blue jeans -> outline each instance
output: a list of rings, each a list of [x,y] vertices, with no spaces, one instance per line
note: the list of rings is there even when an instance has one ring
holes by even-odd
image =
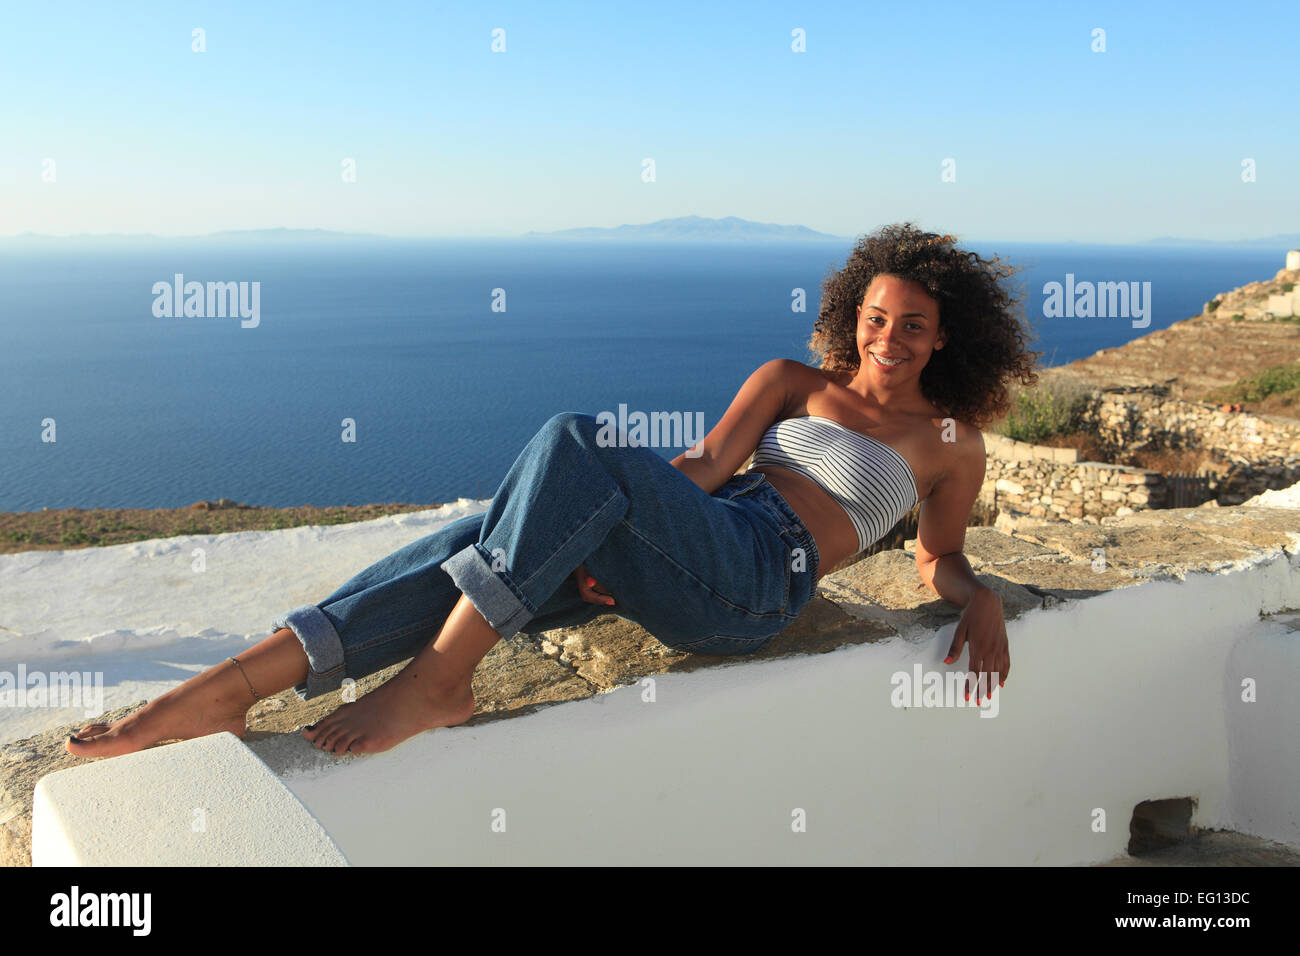
[[[434,639],[463,592],[501,638],[582,624],[603,613],[612,613],[641,625],[665,645],[691,653],[740,654],[756,652],[793,621],[813,594],[819,559],[812,534],[760,472],[735,476],[710,495],[650,448],[621,446],[598,436],[602,429],[593,416],[565,412],[550,419],[532,438],[512,466],[486,513],[463,517],[385,557],[349,580],[322,602],[299,607],[276,619],[271,629],[290,628],[301,640],[309,662],[308,678],[294,690],[306,700],[413,656]],[[583,601],[571,574],[581,564],[617,602],[612,608]]]

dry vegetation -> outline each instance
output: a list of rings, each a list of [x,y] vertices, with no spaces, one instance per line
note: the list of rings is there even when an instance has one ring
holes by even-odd
[[[1230,403],[1240,404],[1242,410],[1265,414],[1273,414],[1300,419],[1300,361],[1292,361],[1265,368],[1230,385],[1210,390],[1205,395],[1203,400],[1212,403]]]
[[[1216,470],[1221,467],[1211,450],[1201,448],[1166,448],[1137,450],[1118,457],[1115,463],[1158,471],[1165,473],[1184,472],[1196,473],[1209,470]]]
[[[29,512],[0,513],[0,553],[112,545],[182,535],[203,535],[248,530],[268,530],[313,525],[330,525],[369,520],[390,515],[436,508],[437,504],[376,504],[359,506],[270,508],[242,505],[223,499],[219,502],[203,502],[181,509],[66,509]]]

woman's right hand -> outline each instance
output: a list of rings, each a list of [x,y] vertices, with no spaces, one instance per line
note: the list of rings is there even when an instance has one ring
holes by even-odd
[[[584,565],[580,565],[575,571],[573,576],[577,584],[580,595],[584,601],[610,606],[615,604],[614,598],[600,587],[594,579],[588,575]]]

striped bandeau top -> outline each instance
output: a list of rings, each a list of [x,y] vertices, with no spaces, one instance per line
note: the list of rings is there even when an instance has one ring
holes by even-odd
[[[905,458],[890,446],[829,419],[818,416],[804,416],[777,421],[764,434],[754,454],[751,469],[767,465],[788,468],[811,479],[845,510],[858,534],[859,553],[882,538],[917,502],[918,494],[914,476]]]

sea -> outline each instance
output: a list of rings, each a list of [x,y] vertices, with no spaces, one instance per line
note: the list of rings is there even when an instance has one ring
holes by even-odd
[[[772,357],[810,360],[806,347],[827,273],[843,265],[854,242],[737,243],[335,238],[313,240],[92,238],[0,240],[0,512],[64,508],[169,508],[222,498],[262,506],[428,503],[490,498],[530,436],[556,412],[679,412],[712,428],[750,372]],[[1035,348],[1044,366],[1063,364],[1197,315],[1215,294],[1271,277],[1282,267],[1285,250],[1243,247],[997,243],[964,247],[1013,262]],[[1149,292],[1149,325],[1134,317],[1057,315],[1047,301],[1051,283],[1134,282]],[[210,314],[185,315],[185,284],[225,283]],[[663,446],[655,451],[670,459],[684,449]]]

